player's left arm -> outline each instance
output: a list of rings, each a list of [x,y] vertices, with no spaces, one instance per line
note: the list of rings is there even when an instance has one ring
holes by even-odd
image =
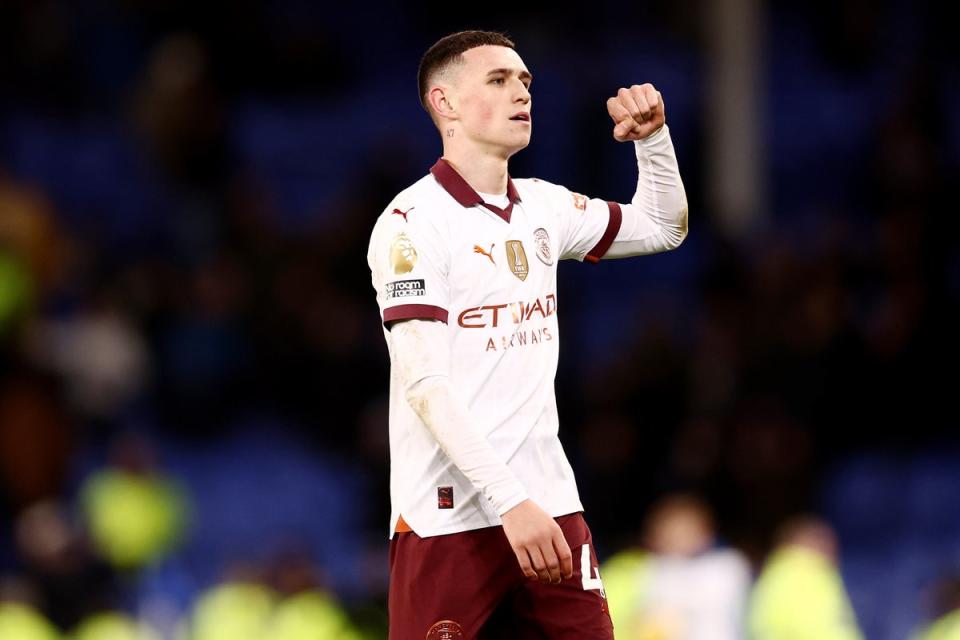
[[[621,218],[619,229],[603,258],[619,258],[667,251],[678,247],[687,235],[688,205],[665,115],[665,106],[661,95],[651,83],[619,89],[617,95],[607,100],[608,113],[614,122],[613,137],[620,142],[633,141],[639,168],[636,191],[630,203],[619,205]]]

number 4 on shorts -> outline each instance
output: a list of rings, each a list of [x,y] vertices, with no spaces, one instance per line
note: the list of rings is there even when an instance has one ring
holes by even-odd
[[[598,567],[591,567],[590,544],[584,544],[581,548],[581,571],[583,590],[599,590],[601,597],[606,598]]]

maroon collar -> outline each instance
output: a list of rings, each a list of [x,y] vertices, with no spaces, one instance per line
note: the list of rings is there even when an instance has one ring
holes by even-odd
[[[520,201],[520,196],[508,174],[507,193],[509,201],[508,205],[503,209],[485,202],[480,196],[453,167],[442,156],[430,170],[437,181],[461,206],[469,208],[478,205],[482,205],[495,213],[509,223],[513,205]]]

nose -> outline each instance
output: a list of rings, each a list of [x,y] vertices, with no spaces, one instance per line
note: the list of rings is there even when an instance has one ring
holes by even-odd
[[[522,81],[516,80],[519,85],[519,90],[516,97],[515,101],[524,104],[528,103],[531,99],[531,95],[528,89]]]

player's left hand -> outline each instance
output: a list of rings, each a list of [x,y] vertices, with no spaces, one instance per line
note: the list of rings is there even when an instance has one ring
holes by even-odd
[[[629,88],[620,88],[616,96],[608,99],[607,104],[608,112],[615,124],[613,131],[613,137],[619,142],[640,140],[649,136],[661,128],[665,122],[665,109],[661,94],[652,84],[647,83],[642,85],[634,85]]]

